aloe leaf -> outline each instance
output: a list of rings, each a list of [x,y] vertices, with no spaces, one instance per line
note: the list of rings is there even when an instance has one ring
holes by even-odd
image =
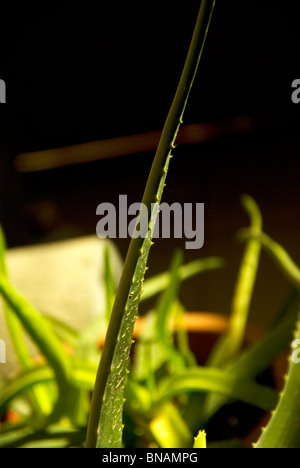
[[[15,398],[29,389],[31,389],[37,384],[46,382],[53,381],[54,377],[53,370],[47,366],[40,366],[40,367],[25,371],[25,372],[6,385],[0,392],[0,414],[2,414],[7,408],[10,402]]]
[[[172,104],[164,126],[146,186],[142,202],[148,212],[149,229],[145,238],[134,235],[130,243],[113,308],[97,376],[91,404],[90,415],[87,433],[86,447],[91,448],[96,446],[120,447],[122,442],[122,429],[123,392],[132,338],[132,333],[144,276],[158,209],[160,204],[170,160],[179,128],[182,122],[183,115],[200,60],[216,0],[202,0],[200,9],[195,29],[181,78]]]
[[[33,389],[43,383],[55,382],[55,373],[49,365],[44,365],[25,370],[13,380],[2,386],[0,392],[0,414],[2,414],[8,407],[11,401],[24,393],[29,389]],[[93,390],[97,372],[98,364],[87,359],[74,357],[72,369],[69,378],[70,385],[72,386],[72,391],[74,392],[78,389],[85,390],[89,392]]]
[[[178,350],[181,355],[184,359],[185,367],[193,367],[197,365],[197,359],[190,346],[190,342],[187,327],[184,322],[185,310],[182,304],[178,300],[174,307],[174,316],[176,323],[176,339]]]
[[[226,372],[233,374],[237,378],[245,378],[254,379],[263,371],[271,365],[276,357],[286,349],[292,338],[294,325],[298,315],[298,294],[293,293],[284,308],[284,312],[281,315],[280,319],[267,333],[262,339],[245,350],[236,360],[226,367]],[[222,406],[228,402],[228,398],[224,398],[223,396],[210,394],[207,397],[205,405],[205,419],[207,420],[213,416],[218,410]],[[201,423],[205,422],[202,419]]]
[[[241,349],[243,343],[252,296],[256,279],[260,256],[261,248],[261,243],[254,238],[249,238],[247,244],[244,254],[242,259],[232,303],[232,308],[230,318],[229,330],[227,334],[218,341],[216,346],[209,358],[208,365],[217,366],[222,366],[233,358]],[[251,225],[251,231],[257,235],[261,234],[262,224],[262,217],[259,208],[254,200],[249,195],[244,195],[241,200],[242,204],[250,219]]]
[[[49,316],[45,313],[42,313],[44,319],[48,322],[50,327],[54,330],[56,334],[60,339],[63,342],[73,347],[76,345],[77,341],[79,338],[79,332],[74,328],[68,324],[61,320],[55,317]]]
[[[288,347],[289,343],[292,338],[293,334],[294,325],[298,315],[298,310],[299,294],[293,292],[289,298],[283,309],[283,312],[280,318],[262,338],[244,351],[237,360],[226,368],[227,371],[233,372],[240,376],[251,377],[255,377],[273,363],[274,359]]]
[[[199,431],[198,435],[195,437],[194,442],[193,448],[197,449],[206,448],[207,448],[206,441],[206,435],[205,431]]]
[[[21,395],[29,389],[32,389],[42,383],[55,382],[55,374],[49,365],[44,365],[42,366],[34,367],[23,372],[13,380],[1,388],[0,395],[0,414],[3,414],[12,400]],[[73,390],[80,389],[92,391],[95,381],[98,364],[82,358],[74,358],[73,361],[72,371],[69,377],[70,384],[72,384]]]
[[[178,272],[183,260],[183,255],[181,251],[177,251],[173,257],[170,272],[170,281],[165,291],[162,295],[157,306],[157,323],[156,328],[159,345],[163,348],[167,356],[169,362],[173,365],[174,369],[179,368],[185,368],[185,363],[183,357],[174,346],[172,334],[170,331],[170,313],[173,305],[178,293],[180,281]]]
[[[0,275],[0,292],[8,305],[15,313],[32,339],[53,368],[59,382],[66,382],[68,379],[71,363],[61,343],[52,330],[47,322],[35,308],[18,292],[14,288],[6,278],[2,275]]]
[[[72,373],[71,378],[72,384],[76,387],[84,389],[90,391],[92,391],[94,387],[96,375],[97,373],[98,363],[96,363],[84,358],[74,358]]]
[[[191,447],[192,443],[192,434],[176,407],[171,402],[167,402],[160,408],[156,417],[154,417],[150,423],[150,429],[155,439],[161,448],[184,448]]]
[[[17,358],[21,368],[28,368],[32,367],[32,359],[30,354],[26,346],[22,332],[22,328],[19,320],[14,313],[10,308],[4,300],[4,312],[8,328]],[[8,279],[8,274],[6,262],[6,243],[4,234],[1,225],[0,228],[0,257],[1,275]]]
[[[114,301],[116,290],[115,280],[113,274],[111,262],[111,258],[110,249],[106,246],[104,253],[104,281],[105,287],[106,307],[105,316],[108,323],[109,321]]]
[[[19,319],[5,301],[3,305],[6,322],[12,343],[21,369],[23,370],[32,368],[34,364],[33,360],[27,347],[24,338],[22,327]],[[40,386],[31,390],[31,396],[34,407],[40,415],[47,415],[52,411],[51,399],[46,387]],[[1,225],[0,227],[0,266],[1,274],[8,279],[8,272],[6,262],[6,241]]]
[[[208,257],[206,258],[194,260],[186,264],[182,265],[179,269],[178,273],[180,281],[184,281],[198,274],[216,270],[224,266],[224,260],[218,257]],[[146,300],[150,298],[163,291],[167,286],[170,280],[170,272],[164,272],[153,276],[150,278],[145,279],[144,284],[143,293],[141,297],[141,302]]]
[[[232,310],[228,335],[228,346],[226,359],[230,360],[241,348],[243,343],[250,305],[253,293],[259,263],[261,247],[260,243],[255,240],[250,239],[247,244],[240,270],[232,305]],[[262,217],[259,208],[253,199],[246,195],[242,197],[242,203],[249,216],[251,223],[251,231],[260,234],[262,227]]]
[[[125,407],[128,412],[137,415],[142,416],[148,419],[150,410],[151,410],[152,400],[151,395],[146,386],[140,384],[133,378],[129,374],[124,392],[125,398]]]
[[[266,411],[272,410],[276,404],[278,397],[277,392],[270,388],[258,384],[247,378],[240,378],[223,370],[203,367],[198,367],[194,369],[189,369],[173,376],[165,379],[161,383],[158,390],[158,396],[156,404],[160,404],[165,401],[173,398],[178,395],[188,392],[210,392],[217,393],[224,395],[230,399],[239,400],[258,407]]]
[[[108,448],[106,447],[116,448],[121,447],[123,426],[123,413],[124,397],[123,395],[126,377],[128,372],[129,354],[132,342],[133,330],[138,309],[139,297],[142,291],[142,284],[146,269],[147,255],[149,251],[151,242],[151,235],[144,242],[142,253],[138,261],[137,266],[125,310],[124,318],[121,323],[120,333],[115,348],[112,364],[105,391],[103,405],[100,417],[100,430],[97,442],[97,447]]]
[[[147,379],[150,383],[152,374],[168,359],[168,354],[161,344],[168,339],[164,335],[159,343],[156,320],[157,312],[151,311],[144,317],[145,323],[135,348],[134,362],[133,369],[135,378],[139,380],[143,380]],[[176,276],[181,282],[190,278],[195,275],[215,270],[224,266],[224,262],[221,258],[215,257],[202,258],[204,259],[195,260],[183,265],[179,266],[176,275],[170,271],[159,274],[145,280],[143,293],[141,297],[141,301],[151,297],[169,288],[171,280],[175,281]],[[196,365],[196,360],[190,349],[186,329],[183,322],[183,317],[184,311],[182,306],[177,300],[172,306],[172,315],[176,320],[176,324],[178,324],[177,339],[178,349],[188,365]],[[160,298],[156,308],[158,308],[162,298]],[[172,345],[172,353],[177,351]],[[181,367],[183,362],[180,357]],[[158,328],[163,330],[164,326]],[[171,294],[166,291],[165,294]],[[167,331],[167,335],[171,334]]]
[[[145,387],[139,384],[136,380],[129,377],[128,378],[124,393],[126,400],[125,404],[128,409],[136,413],[137,411],[144,416],[148,416],[151,405],[151,399],[149,393]],[[71,379],[73,385],[78,388],[84,389],[88,391],[92,391],[94,387],[98,364],[89,360],[80,358],[74,358],[74,362]]]
[[[286,377],[286,381],[284,389],[280,396],[280,398],[277,406],[273,412],[271,419],[262,434],[259,440],[255,446],[257,448],[300,448],[300,400],[299,396],[300,382],[300,365],[298,359],[294,359],[294,352],[292,351],[290,358],[290,364],[288,373]],[[294,338],[296,340],[300,340],[300,315],[297,325],[297,329]]]
[[[265,249],[271,256],[287,278],[293,286],[294,285],[298,289],[300,289],[300,269],[291,257],[284,248],[265,233],[259,233],[248,230],[244,229],[246,230],[241,230],[240,235],[240,239],[252,239],[260,242]]]
[[[53,425],[41,430],[35,430],[29,427],[18,427],[6,432],[2,432],[0,436],[0,448],[62,448],[72,446],[72,447],[81,445],[84,439],[84,432],[83,428],[69,427],[62,427],[62,425]]]
[[[134,358],[132,366],[132,371],[134,378],[138,381],[149,381],[147,382],[152,388],[151,380],[153,380],[153,375],[166,361],[167,357],[162,346],[158,343],[157,332],[157,315],[155,310],[148,312],[144,319],[145,324],[139,336],[139,338],[135,346]]]

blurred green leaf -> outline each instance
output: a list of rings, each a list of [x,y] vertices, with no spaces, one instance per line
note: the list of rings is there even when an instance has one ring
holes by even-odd
[[[150,423],[150,429],[155,439],[161,448],[188,448],[192,446],[192,434],[176,408],[172,403],[168,402],[161,407],[156,417],[154,417]]]
[[[239,353],[243,344],[250,306],[251,302],[258,269],[261,249],[260,243],[256,239],[252,238],[248,240],[242,260],[235,288],[232,304],[228,333],[219,339],[208,360],[208,365],[215,367],[221,367],[232,359]],[[251,227],[251,231],[259,235],[262,228],[262,217],[259,208],[254,200],[248,195],[242,197],[242,204],[250,219]]]
[[[106,309],[105,317],[108,324],[110,317],[115,297],[116,291],[116,286],[112,268],[111,255],[110,249],[106,246],[104,253],[104,280],[105,292],[106,304],[105,311]]]
[[[17,359],[21,369],[30,369],[34,367],[34,363],[26,344],[24,338],[22,326],[19,318],[15,313],[14,309],[5,301],[3,301],[4,312],[7,326]],[[33,404],[36,411],[42,415],[48,415],[52,409],[51,399],[50,394],[46,386],[38,386],[30,391]],[[6,262],[6,243],[4,233],[0,225],[0,276],[2,276],[8,280],[8,272]]]
[[[183,262],[183,253],[179,250],[174,253],[170,270],[170,280],[164,292],[161,296],[156,307],[157,313],[157,334],[159,345],[163,347],[164,351],[168,357],[169,362],[175,369],[179,368],[180,369],[185,367],[185,362],[183,357],[174,345],[172,329],[170,325],[170,320],[172,308],[177,298],[180,282],[178,271]]]
[[[15,427],[8,431],[0,433],[0,448],[63,448],[81,446],[85,437],[85,428],[69,427],[65,427],[61,424],[47,427],[46,429],[41,430],[37,430],[33,427]]]
[[[19,319],[30,336],[54,370],[59,384],[65,384],[68,380],[71,366],[71,362],[62,344],[53,331],[49,324],[42,316],[21,294],[17,292],[6,278],[2,275],[0,275],[0,292],[8,305],[14,312]]]
[[[225,371],[218,369],[201,367],[192,368],[175,375],[169,378],[165,378],[160,384],[158,390],[158,396],[156,404],[160,404],[164,401],[169,400],[180,394],[184,394],[188,392],[209,392],[221,394],[231,399],[238,400],[258,407],[267,411],[274,409],[278,399],[277,392],[270,388],[258,384],[250,379],[237,377]]]
[[[205,431],[199,431],[198,435],[195,437],[194,442],[193,448],[197,449],[206,448],[207,448],[206,441],[206,435]]]
[[[46,382],[53,381],[54,377],[53,371],[50,367],[46,366],[42,366],[25,371],[16,378],[10,382],[1,390],[0,395],[0,414],[2,414],[7,408],[10,402],[19,395],[30,389],[35,385]]]
[[[223,267],[225,263],[224,260],[218,257],[209,257],[201,259],[194,260],[184,265],[181,265],[178,271],[178,275],[181,282],[191,278],[199,274],[211,271],[214,271]],[[144,283],[143,292],[141,297],[141,301],[144,301],[164,291],[169,283],[171,274],[169,270],[168,272],[161,273],[146,279],[145,279]]]
[[[300,290],[300,270],[298,266],[284,248],[265,233],[258,233],[250,229],[244,229],[240,231],[239,237],[244,240],[251,239],[261,243],[264,248],[271,256],[287,278],[293,286]]]
[[[249,378],[254,380],[260,373],[268,368],[273,362],[276,357],[287,348],[289,343],[292,339],[294,326],[298,313],[298,307],[299,295],[293,292],[283,309],[284,313],[282,313],[279,321],[267,332],[265,336],[256,343],[249,347],[230,365],[226,369],[227,372],[234,375],[237,379]],[[229,400],[219,395],[208,395],[205,404],[205,415],[208,420],[216,411]]]
[[[263,432],[258,442],[255,446],[257,448],[300,448],[300,400],[299,396],[300,382],[300,367],[298,362],[294,362],[292,358],[292,349],[289,363],[289,367],[283,392],[281,392],[279,401],[266,428]],[[294,338],[300,341],[300,313],[299,315]]]

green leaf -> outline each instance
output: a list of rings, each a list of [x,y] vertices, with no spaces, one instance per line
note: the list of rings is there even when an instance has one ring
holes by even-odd
[[[139,380],[143,380],[158,369],[164,362],[169,359],[169,355],[159,341],[157,330],[157,313],[156,309],[147,313],[144,317],[145,324],[136,344],[134,357],[133,370],[135,378]],[[195,275],[220,268],[224,265],[224,261],[217,257],[208,257],[190,262],[183,265],[178,265],[176,276],[170,271],[159,274],[145,280],[141,301],[146,298],[147,299],[163,291],[168,294],[167,290],[171,281],[178,277],[181,282],[190,278]],[[172,307],[172,319],[176,317],[176,322],[179,326],[177,333],[177,338],[178,348],[188,365],[195,365],[196,361],[189,347],[187,334],[184,325],[180,326],[184,312],[182,305],[177,300],[175,305],[175,295]],[[163,337],[162,342],[164,342],[169,338]],[[173,351],[173,355],[176,351],[175,347],[172,347]],[[162,300],[160,297],[157,307]],[[160,328],[164,329],[166,325]],[[167,332],[168,337],[171,334]]]
[[[249,311],[258,269],[261,249],[260,242],[253,238],[248,240],[242,260],[238,276],[233,299],[230,319],[229,330],[227,334],[219,340],[209,359],[208,364],[215,367],[222,366],[233,358],[240,351],[243,344]],[[247,195],[242,196],[242,203],[249,216],[251,224],[251,231],[256,233],[256,235],[260,235],[262,227],[262,219],[260,211],[255,201]]]
[[[122,441],[123,421],[124,389],[127,373],[129,361],[129,354],[132,342],[133,330],[138,309],[139,299],[142,289],[142,284],[146,269],[146,265],[148,254],[152,240],[150,235],[145,239],[137,266],[125,309],[125,313],[121,325],[119,338],[115,348],[111,369],[107,382],[99,424],[100,429],[97,444],[97,448],[117,448],[121,446]],[[109,340],[109,332],[107,335]]]
[[[77,410],[76,395],[70,392],[70,384],[69,380],[72,367],[71,359],[67,354],[61,342],[51,327],[48,321],[18,292],[13,287],[4,275],[0,275],[0,291],[8,306],[14,312],[33,341],[37,346],[52,368],[55,374],[58,387],[58,397],[54,408],[48,418],[48,423],[55,422],[60,419],[62,413],[67,414],[72,419],[76,417],[75,414]],[[69,397],[71,393],[73,400]]]
[[[14,349],[17,358],[21,369],[24,370],[34,367],[34,363],[24,339],[22,326],[20,320],[5,300],[3,305],[7,326]],[[34,407],[40,415],[44,416],[49,414],[52,410],[51,399],[48,390],[45,386],[40,386],[31,390],[31,399]],[[8,280],[8,273],[5,256],[6,248],[6,243],[4,233],[0,225],[0,275],[1,275]]]
[[[250,305],[252,297],[258,269],[261,248],[260,243],[255,240],[249,240],[246,247],[239,274],[238,278],[232,306],[232,311],[230,321],[230,326],[228,334],[228,348],[226,351],[226,359],[230,360],[232,357],[240,351],[243,343]],[[242,199],[242,203],[249,216],[251,223],[251,230],[259,235],[262,228],[262,218],[259,208],[254,200],[250,197],[245,195]]]
[[[198,435],[197,436],[194,440],[194,444],[193,448],[197,449],[206,448],[207,448],[206,441],[206,435],[205,431],[199,431]]]
[[[4,300],[4,311],[7,324],[10,335],[14,348],[17,357],[20,365],[22,369],[30,368],[33,364],[31,356],[26,346],[22,332],[22,328],[19,320],[12,309],[8,305]],[[4,233],[0,225],[0,267],[1,274],[4,278],[8,279],[8,274],[5,255],[6,249],[6,243]]]
[[[165,291],[160,298],[157,305],[157,326],[156,324],[158,343],[163,349],[169,359],[169,361],[175,369],[179,368],[180,369],[185,367],[184,358],[178,351],[174,345],[172,334],[170,331],[170,317],[173,305],[177,297],[180,282],[178,273],[183,261],[183,255],[181,251],[176,251],[173,257],[170,272],[170,280]]]
[[[271,419],[262,434],[258,442],[255,446],[257,448],[300,448],[300,400],[299,396],[300,382],[300,365],[297,359],[293,358],[293,350],[290,357],[290,364],[288,373],[286,377],[286,383],[283,391],[280,396],[278,404],[275,410],[273,411]],[[297,330],[294,336],[295,340],[300,340],[300,314],[297,326]]]
[[[97,372],[98,364],[83,358],[74,358],[72,373],[71,380],[74,386],[90,391],[92,391],[94,387]]]
[[[0,434],[0,448],[61,448],[79,446],[84,442],[85,431],[83,428],[71,427],[64,427],[61,425],[53,425],[41,430],[35,430],[29,427],[15,427],[11,430]]]
[[[55,372],[47,365],[43,365],[26,370],[2,387],[0,393],[0,414],[2,414],[8,407],[11,401],[21,395],[29,389],[32,389],[41,383],[55,382]],[[71,373],[69,377],[70,384],[69,391],[74,393],[78,389],[86,390],[90,392],[94,387],[98,364],[82,358],[73,358],[73,364]],[[71,397],[71,392],[68,396]]]
[[[15,290],[8,280],[2,275],[0,275],[0,292],[8,305],[15,313],[32,339],[53,368],[59,383],[65,383],[69,377],[71,366],[71,362],[64,349],[62,344],[59,340],[56,335],[50,327],[49,324],[35,308],[19,293]]]
[[[255,379],[260,373],[272,365],[275,358],[287,348],[290,341],[291,341],[295,322],[298,315],[298,305],[299,295],[294,293],[290,297],[284,308],[280,318],[262,339],[248,348],[230,365],[226,369],[227,372],[233,375],[238,379],[243,378]],[[208,395],[205,404],[205,418],[199,422],[203,423],[219,410],[219,408],[228,402],[228,398],[218,395]]]
[[[150,423],[150,429],[155,439],[161,448],[189,448],[192,444],[192,435],[189,429],[174,405],[169,402],[161,407],[156,417],[154,417]]]
[[[0,414],[2,414],[7,408],[10,402],[18,396],[39,383],[43,383],[53,381],[54,377],[53,370],[47,366],[39,366],[41,367],[31,369],[26,371],[22,374],[9,383],[1,390],[0,395]]]
[[[108,324],[109,321],[116,293],[116,286],[112,268],[111,259],[111,255],[110,250],[107,246],[104,251],[104,281],[105,289],[106,307],[106,311],[105,316]]]
[[[156,322],[157,318],[154,310],[150,310],[144,317],[144,326],[139,335],[139,338],[135,344],[134,357],[132,368],[132,373],[135,379],[141,381],[145,380],[149,374],[149,372],[155,372],[162,364],[165,360],[165,356],[163,352],[158,346],[156,332]]]
[[[264,410],[269,411],[273,409],[277,403],[278,395],[273,389],[257,384],[251,380],[246,378],[241,379],[225,371],[219,369],[198,367],[194,369],[189,369],[184,372],[163,380],[158,389],[158,398],[155,404],[160,404],[165,401],[174,398],[175,396],[189,392],[210,392],[222,394],[231,399],[238,400],[258,407]]]
[[[275,261],[289,281],[294,286],[298,289],[300,289],[300,269],[287,252],[281,245],[272,239],[265,233],[258,233],[254,231],[245,229],[241,231],[239,235],[241,239],[249,239],[249,238],[261,243],[262,245]]]
[[[61,341],[68,344],[72,347],[76,345],[78,338],[79,340],[79,335],[78,331],[73,328],[72,326],[57,318],[50,316],[47,315],[47,313],[42,313],[43,317],[49,324],[50,328],[52,328],[55,332],[55,334],[59,337]]]
[[[209,258],[198,259],[181,266],[178,271],[178,274],[180,281],[184,281],[198,274],[216,270],[223,267],[225,263],[221,258],[217,257],[207,257]],[[156,295],[165,290],[170,280],[170,271],[161,273],[151,277],[152,278],[145,279],[143,291],[141,298],[141,302],[146,300]]]

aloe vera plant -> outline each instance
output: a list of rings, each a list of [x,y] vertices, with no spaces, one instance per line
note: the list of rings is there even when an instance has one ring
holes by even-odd
[[[178,298],[179,282],[197,274],[223,267],[222,259],[210,258],[183,264],[182,252],[175,252],[169,272],[145,281],[146,298],[158,294],[157,306],[145,318],[146,324],[136,345],[134,363],[128,363],[131,373],[127,376],[124,391],[126,402],[122,401],[122,423],[126,422],[123,443],[131,436],[131,424],[136,424],[139,428],[137,437],[164,447],[205,447],[203,432],[194,442],[194,437],[217,412],[219,408],[232,399],[239,400],[274,414],[256,447],[290,447],[299,446],[299,427],[297,391],[299,387],[299,365],[292,362],[284,390],[280,395],[272,388],[256,383],[255,378],[272,363],[276,355],[284,350],[293,337],[293,332],[298,314],[298,293],[293,293],[280,318],[266,336],[257,343],[238,354],[220,367],[198,366],[189,348],[185,330],[182,324],[184,309]],[[93,388],[97,371],[95,329],[98,318],[79,334],[63,324],[50,323],[16,291],[2,271],[0,285],[1,293],[11,311],[35,341],[46,359],[45,363],[31,366],[10,382],[0,387],[0,415],[33,390],[42,389],[42,395],[47,398],[54,412],[51,417],[39,416],[39,423],[32,426],[6,423],[0,433],[0,446],[72,446],[84,443],[85,427],[79,421],[86,421],[88,404],[88,394]],[[268,247],[293,285],[298,268],[283,248],[270,238]],[[105,281],[109,282],[106,295],[108,308],[115,294],[115,285],[111,271],[109,255],[106,251]],[[246,275],[243,281],[243,291],[250,291],[254,275]],[[69,356],[62,345],[61,338],[73,347],[73,356]],[[178,324],[177,339],[175,344],[172,330],[174,319]],[[196,395],[207,395],[204,405],[193,399]],[[260,235],[250,230],[246,237],[254,236],[256,243]],[[57,385],[58,395],[53,399],[53,384]],[[113,410],[115,401],[112,397],[109,407]],[[299,340],[299,324],[294,338]],[[244,257],[241,264],[241,271],[246,267]],[[80,412],[85,414],[85,419],[77,418]],[[160,279],[164,279],[163,286],[157,284]],[[244,332],[239,328],[240,340]],[[66,405],[67,398],[73,405]],[[269,238],[264,234],[264,243]],[[113,445],[107,439],[107,446]],[[238,274],[237,284],[241,281]]]
[[[151,278],[145,278],[155,221],[158,212],[177,135],[202,52],[215,4],[214,0],[202,0],[199,14],[183,73],[163,131],[142,201],[149,209],[150,216],[147,235],[143,238],[133,236],[126,259],[118,289],[112,270],[110,251],[106,249],[104,255],[105,310],[81,331],[75,330],[71,324],[48,318],[18,292],[10,280],[6,265],[4,233],[0,230],[0,291],[4,304],[8,328],[20,366],[20,373],[12,379],[0,379],[0,416],[5,418],[0,430],[0,447],[84,447],[117,448],[122,447],[203,448],[210,446],[209,422],[218,415],[219,409],[236,400],[271,414],[269,422],[254,446],[259,448],[300,447],[300,401],[299,397],[300,365],[291,360],[284,388],[279,390],[271,386],[258,383],[257,378],[292,341],[300,339],[299,308],[300,270],[283,247],[263,232],[262,214],[256,202],[248,194],[242,197],[242,205],[249,217],[249,228],[240,231],[240,237],[246,244],[235,284],[228,330],[217,342],[204,365],[199,365],[190,345],[186,324],[187,313],[179,295],[181,283],[196,275],[212,273],[226,264],[220,257],[201,258],[185,264],[182,251],[174,251],[169,270]],[[275,323],[260,340],[244,349],[244,341],[262,248],[266,250],[284,273],[293,290]],[[139,303],[150,298],[156,303],[143,317],[143,326],[132,352],[132,344]],[[24,330],[39,349],[43,361],[34,361],[23,338]],[[104,325],[107,329],[104,347],[99,347],[99,335]],[[9,411],[18,416],[18,422],[9,421]],[[228,443],[234,447],[241,445],[234,440]],[[90,391],[94,395],[90,403]]]

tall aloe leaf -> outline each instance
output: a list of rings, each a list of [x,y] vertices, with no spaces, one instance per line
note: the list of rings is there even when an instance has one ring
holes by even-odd
[[[230,320],[230,327],[228,336],[229,342],[227,353],[227,358],[230,359],[241,349],[243,343],[250,305],[252,297],[259,263],[261,247],[260,243],[254,239],[250,239],[247,244],[240,270],[232,305],[232,312]],[[262,217],[259,208],[253,199],[246,195],[242,197],[242,204],[248,214],[251,221],[251,228],[253,232],[260,233],[262,228]]]
[[[161,200],[172,151],[175,146],[175,142],[192,85],[197,71],[215,4],[215,0],[202,0],[200,9],[190,47],[180,81],[172,104],[164,126],[162,134],[156,153],[146,186],[142,202],[148,211],[149,228],[146,237],[133,236],[129,247],[112,312],[108,328],[107,335],[100,362],[91,404],[90,415],[87,433],[86,446],[90,448],[95,446],[120,447],[122,443],[122,430],[123,392],[127,370],[134,323],[137,312],[149,252],[152,242],[152,237],[158,210]]]
[[[250,305],[252,299],[254,287],[256,279],[260,256],[261,248],[261,243],[254,238],[250,238],[247,243],[241,264],[236,284],[232,305],[229,330],[228,334],[224,337],[220,338],[210,357],[208,364],[215,366],[222,366],[232,359],[241,349],[243,342],[246,328]],[[249,195],[244,195],[241,200],[242,204],[250,219],[251,225],[251,231],[257,235],[261,234],[262,224],[262,217],[259,208],[254,200]]]

